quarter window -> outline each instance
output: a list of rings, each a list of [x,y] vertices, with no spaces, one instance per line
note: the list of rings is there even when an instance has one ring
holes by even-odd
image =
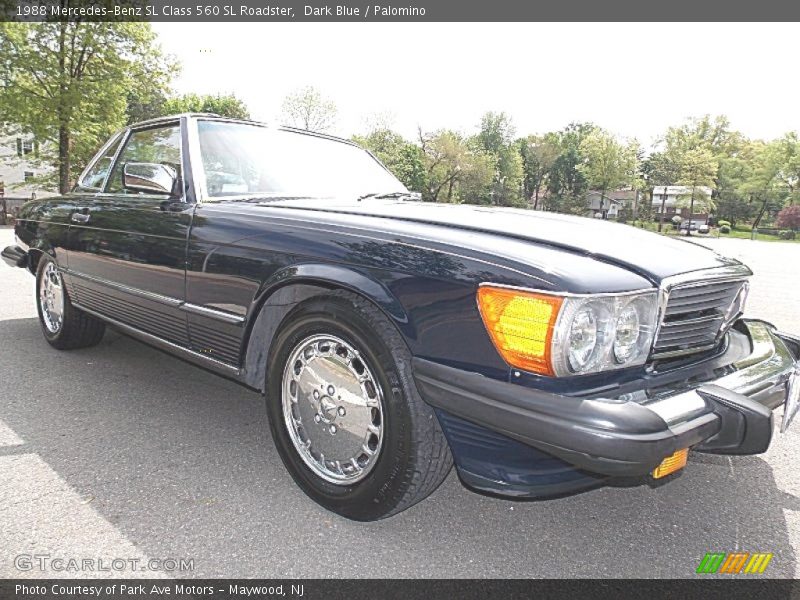
[[[138,194],[137,192],[129,192],[124,189],[122,176],[125,163],[155,163],[170,166],[178,173],[178,181],[182,181],[180,127],[176,124],[171,126],[147,129],[133,132],[129,137],[113,168],[107,184],[107,192]]]
[[[96,190],[102,190],[104,184],[112,163],[114,156],[122,138],[121,134],[102,154],[97,157],[80,182],[80,187]]]

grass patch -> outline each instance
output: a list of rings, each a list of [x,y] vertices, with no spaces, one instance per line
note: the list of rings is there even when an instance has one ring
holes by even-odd
[[[751,227],[746,225],[741,226],[737,225],[736,229],[732,229],[730,233],[726,234],[720,234],[718,228],[712,228],[709,234],[699,234],[693,231],[691,237],[700,239],[709,238],[721,238],[754,239],[758,241],[800,243],[800,233],[796,240],[784,240],[775,235],[759,233],[753,238]],[[658,223],[647,221],[629,221],[626,225],[653,232],[658,232]],[[678,236],[678,233],[673,224],[665,222],[662,234],[670,236]],[[682,238],[687,236],[680,235]]]

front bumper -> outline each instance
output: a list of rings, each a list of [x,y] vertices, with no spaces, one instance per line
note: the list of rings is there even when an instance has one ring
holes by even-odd
[[[422,397],[448,418],[453,416],[544,452],[580,469],[602,476],[636,477],[648,474],[666,457],[681,449],[689,447],[704,452],[731,454],[755,454],[765,451],[770,443],[773,429],[772,410],[785,401],[789,379],[800,354],[800,340],[778,332],[770,325],[760,321],[743,320],[737,323],[738,336],[749,341],[749,351],[738,355],[735,362],[714,370],[714,379],[697,377],[696,384],[676,386],[673,393],[660,389],[651,394],[624,394],[617,398],[590,398],[556,394],[487,378],[481,375],[414,358],[414,375]]]

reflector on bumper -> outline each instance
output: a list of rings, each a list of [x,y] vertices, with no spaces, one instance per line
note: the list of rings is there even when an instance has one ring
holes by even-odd
[[[654,479],[662,478],[681,469],[686,465],[688,456],[688,447],[687,449],[678,450],[678,451],[664,459],[652,473]]]

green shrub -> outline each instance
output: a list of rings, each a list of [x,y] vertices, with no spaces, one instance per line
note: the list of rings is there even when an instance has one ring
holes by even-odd
[[[717,223],[720,228],[724,227],[722,226],[729,227],[731,226],[731,223],[729,221],[725,220],[719,220]]]
[[[721,225],[719,228],[719,232],[722,234],[728,234],[732,231],[729,225]]]
[[[796,234],[794,231],[788,230],[783,230],[779,232],[778,237],[783,240],[795,240],[796,238]]]

